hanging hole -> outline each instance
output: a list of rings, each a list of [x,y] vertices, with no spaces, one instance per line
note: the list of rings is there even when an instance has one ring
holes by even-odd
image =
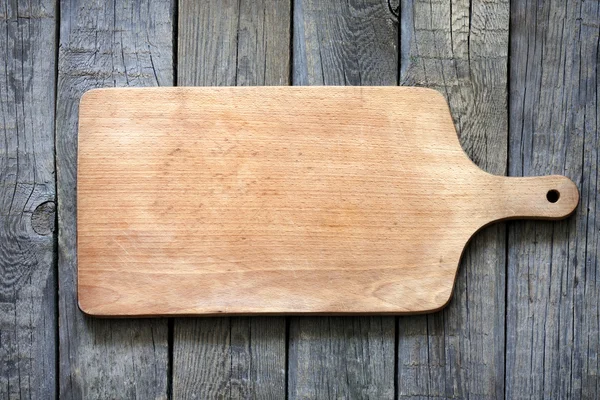
[[[560,193],[556,190],[553,189],[548,191],[546,196],[548,201],[551,203],[556,203],[559,199],[560,197]]]

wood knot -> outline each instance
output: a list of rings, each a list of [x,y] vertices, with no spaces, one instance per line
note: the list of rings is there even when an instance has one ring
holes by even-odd
[[[391,3],[391,0],[388,0],[387,3],[389,12],[393,15],[394,19],[394,22],[398,23],[400,19],[400,7],[401,7],[400,2],[399,0],[397,7],[393,7]]]
[[[40,235],[48,235],[54,232],[55,226],[55,218],[56,206],[54,201],[46,201],[37,206],[32,215],[31,220],[32,227],[35,232]]]

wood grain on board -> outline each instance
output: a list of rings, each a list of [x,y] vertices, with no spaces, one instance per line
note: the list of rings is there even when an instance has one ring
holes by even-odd
[[[490,173],[504,175],[507,167],[507,73],[508,57],[509,0],[436,1],[422,0],[402,0],[400,10],[401,36],[400,55],[400,84],[429,87],[440,91],[448,100],[462,147],[470,158],[480,167]],[[465,398],[469,397],[504,398],[504,364],[506,235],[504,223],[488,227],[476,235],[465,251],[456,282],[455,296],[443,313],[399,319],[398,346],[398,396],[405,398]]]
[[[290,79],[290,46],[291,2],[287,0],[267,1],[222,1],[218,0],[202,1],[181,0],[179,4],[178,45],[178,84],[187,86],[286,85]],[[249,318],[222,318],[175,319],[173,341],[173,396],[185,398],[247,398],[280,399],[285,397],[286,377],[286,322],[284,318],[273,317]]]
[[[508,277],[507,300],[506,394],[508,398],[574,398],[591,399],[600,397],[600,313],[600,266],[598,262],[600,252],[599,185],[599,112],[598,93],[600,89],[598,71],[600,34],[600,5],[598,1],[575,1],[567,3],[555,1],[513,2],[511,26],[510,113],[510,174],[515,176],[556,173],[567,175],[577,183],[581,191],[581,203],[573,218],[559,223],[522,222],[509,225]]]
[[[76,291],[77,269],[76,228],[77,128],[79,100],[83,92],[96,87],[173,85],[173,3],[141,0],[131,1],[116,0],[107,7],[106,3],[89,0],[70,1],[60,7],[60,45],[58,65],[56,151],[58,187],[58,222],[60,227],[58,236],[59,292],[59,372],[59,392],[62,399],[96,399],[119,398],[167,399],[168,385],[168,332],[166,320],[126,320],[94,319],[83,315],[77,306]]]
[[[54,0],[0,2],[0,104],[0,399],[35,398],[54,399],[56,395],[56,330],[55,213],[54,138],[54,97],[56,37],[55,33],[56,7]]]

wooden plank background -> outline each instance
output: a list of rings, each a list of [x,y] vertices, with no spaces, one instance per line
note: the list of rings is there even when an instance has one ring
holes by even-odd
[[[600,220],[596,219],[599,202],[599,127],[600,0],[340,0],[112,0],[7,0],[0,3],[0,331],[0,398],[130,399],[237,398],[283,399],[500,398],[555,398],[596,399],[600,397],[600,266]],[[140,319],[97,319],[83,316],[76,305],[76,172],[78,100],[88,88],[115,86],[232,85],[398,85],[431,86],[448,98],[464,150],[480,167],[492,173],[516,176],[565,174],[575,181],[581,192],[581,204],[574,216],[562,222],[518,221],[489,226],[477,234],[465,250],[451,304],[443,311],[425,316],[397,317],[300,317]]]
[[[168,393],[169,367],[168,321],[164,319],[147,320],[135,319],[114,320],[90,318],[79,311],[76,299],[76,171],[78,106],[81,95],[89,89],[107,86],[150,86],[174,84],[173,62],[174,58],[173,37],[174,3],[167,1],[115,1],[111,4],[92,0],[73,0],[60,4],[60,17],[56,22],[59,26],[56,107],[56,153],[58,209],[58,364],[58,394],[61,399],[81,399],[138,398],[144,399],[166,398]]]

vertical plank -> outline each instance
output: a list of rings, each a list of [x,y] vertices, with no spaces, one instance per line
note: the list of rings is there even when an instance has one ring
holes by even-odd
[[[56,9],[54,2],[46,0],[0,2],[0,227],[0,398],[37,398],[52,399],[56,397],[56,278],[54,257],[55,243],[54,113],[56,37],[55,33]]]
[[[507,110],[507,79],[509,12],[509,0],[402,0],[401,5],[401,84],[434,88],[445,95],[449,103],[462,146],[474,162],[488,172],[501,175],[506,174],[508,125]],[[477,234],[465,250],[458,274],[452,301],[444,311],[427,316],[404,317],[399,319],[398,364],[398,384],[399,398],[427,398],[431,397],[454,398],[502,398],[504,394],[504,344],[506,235],[504,223],[486,228]]]
[[[128,398],[163,399],[167,397],[168,366],[167,320],[122,320],[96,319],[83,315],[77,307],[76,290],[76,178],[78,106],[81,95],[90,88],[109,86],[152,86],[173,84],[173,6],[171,2],[147,0],[100,2],[92,0],[72,0],[61,3],[59,65],[58,71],[56,137],[56,152],[58,193],[59,251],[59,277],[60,397],[67,399],[87,399]]]
[[[178,63],[178,84],[208,86],[231,85],[288,85],[290,72],[290,31],[291,5],[289,0],[266,1],[234,0],[213,0],[200,2],[191,0],[180,0],[179,7]],[[173,398],[232,398],[285,399],[286,323],[285,318],[202,318],[198,319],[176,319],[174,326],[173,381]]]
[[[397,26],[385,0],[349,1],[297,0],[294,4],[294,64],[293,81],[295,85],[397,85]],[[395,318],[391,317],[354,317],[337,318],[315,317],[295,317],[290,319],[288,395],[290,399],[303,398],[365,398],[388,399],[394,397]]]
[[[594,399],[600,397],[600,371],[598,355],[600,351],[599,311],[600,287],[598,256],[600,252],[600,223],[598,219],[599,119],[598,93],[600,88],[598,77],[600,2],[579,0],[570,2],[533,0],[524,2],[513,1],[511,44],[510,149],[510,175],[526,175],[565,174],[579,185],[581,201],[574,217],[560,223],[530,222],[515,223],[509,226],[509,244],[507,324],[507,368],[506,385],[508,398],[573,398]]]

